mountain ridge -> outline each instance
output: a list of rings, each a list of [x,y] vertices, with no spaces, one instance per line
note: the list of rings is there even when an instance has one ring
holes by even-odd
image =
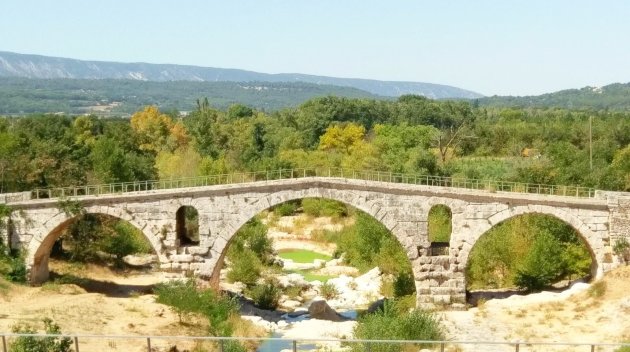
[[[395,97],[406,94],[416,94],[435,99],[474,99],[484,96],[478,93],[452,86],[430,83],[406,81],[384,81],[360,78],[346,78],[314,75],[298,73],[280,73],[272,74],[232,68],[220,68],[173,64],[158,64],[139,62],[124,63],[120,62],[85,60],[30,54],[23,54],[5,51],[0,51],[0,77],[14,77],[48,79],[53,78],[96,79],[130,79],[144,81],[193,81],[218,82],[222,81],[231,82],[300,82],[356,88],[377,95]]]
[[[528,108],[560,108],[584,110],[601,110],[605,109],[616,110],[626,110],[630,109],[630,83],[614,83],[599,87],[588,86],[580,88],[566,89],[554,92],[539,95],[523,96],[492,96],[476,99],[480,106],[494,107],[503,108],[507,107]]]

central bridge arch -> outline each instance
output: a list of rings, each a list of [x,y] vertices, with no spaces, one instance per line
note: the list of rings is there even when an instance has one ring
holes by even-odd
[[[401,245],[413,268],[413,263],[418,257],[418,251],[417,247],[420,243],[423,234],[419,232],[410,233],[409,229],[404,226],[400,226],[395,216],[388,213],[387,204],[389,200],[375,196],[373,197],[356,192],[345,190],[338,190],[320,187],[309,187],[300,189],[280,190],[256,199],[256,201],[243,208],[226,224],[225,229],[219,232],[211,251],[217,255],[218,259],[211,276],[212,284],[218,284],[222,265],[229,246],[237,232],[245,223],[258,214],[277,205],[287,202],[307,198],[319,198],[333,200],[351,206],[364,212],[383,224],[391,233]],[[416,216],[420,216],[421,208],[417,208]]]

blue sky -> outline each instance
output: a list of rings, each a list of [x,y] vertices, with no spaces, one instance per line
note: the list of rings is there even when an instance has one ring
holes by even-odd
[[[332,76],[431,82],[456,86],[486,94],[515,95],[536,94],[589,85],[599,86],[615,82],[630,82],[630,1],[536,0],[417,1],[293,0],[207,1],[201,0],[1,0],[0,5],[0,50],[94,60],[185,64],[216,67],[238,68],[270,73],[293,72]]]

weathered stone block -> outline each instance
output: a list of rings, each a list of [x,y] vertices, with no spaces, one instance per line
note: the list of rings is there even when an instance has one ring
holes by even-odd
[[[192,255],[188,254],[175,254],[177,255],[172,255],[170,256],[170,260],[177,263],[189,263],[193,261],[194,259],[194,257]]]

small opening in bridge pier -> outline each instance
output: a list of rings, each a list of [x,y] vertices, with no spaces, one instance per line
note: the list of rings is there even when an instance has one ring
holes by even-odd
[[[193,206],[181,206],[176,213],[176,231],[178,240],[180,245],[184,246],[199,245],[199,231],[198,212]]]
[[[433,205],[428,214],[428,236],[431,244],[430,247],[429,255],[434,256],[440,256],[449,254],[450,239],[452,231],[452,212],[448,206],[441,204]]]

